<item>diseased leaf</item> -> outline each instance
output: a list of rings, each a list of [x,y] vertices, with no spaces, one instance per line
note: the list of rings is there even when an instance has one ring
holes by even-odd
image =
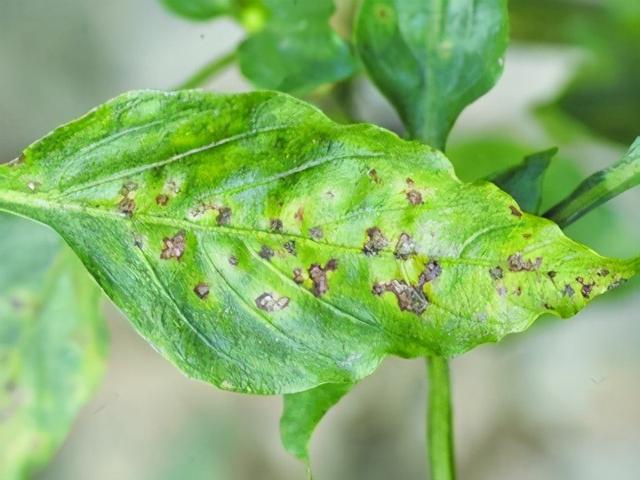
[[[0,207],[52,225],[73,248],[103,288],[153,346],[190,375],[229,390],[260,393],[296,393],[327,383],[353,383],[371,373],[388,353],[406,357],[431,355],[452,356],[527,328],[543,312],[571,317],[591,300],[637,273],[639,262],[605,258],[565,237],[557,224],[522,212],[512,198],[490,183],[463,184],[456,178],[449,162],[440,152],[418,143],[403,141],[390,132],[368,125],[341,126],[332,122],[316,109],[287,95],[269,92],[229,95],[185,91],[172,93],[142,92],[125,94],[56,131],[26,149],[18,163],[0,168]]]
[[[490,180],[503,190],[512,195],[523,210],[528,213],[538,214],[542,200],[542,195],[545,173],[553,157],[557,153],[557,149],[555,148],[549,150],[533,154],[526,157],[522,163],[500,174],[493,176]]]
[[[27,478],[48,461],[63,441],[81,407],[85,404],[101,377],[105,353],[105,326],[98,309],[100,292],[94,282],[88,279],[83,267],[71,252],[66,249],[62,253],[55,234],[29,221],[0,213],[0,259],[0,478],[8,480]]]
[[[258,87],[298,93],[309,91],[323,84],[337,81],[350,77],[357,67],[348,44],[330,27],[329,20],[334,11],[334,0],[315,0],[311,3],[294,0],[263,0],[269,15],[263,30],[249,37],[240,47],[238,53],[242,73]]]
[[[304,392],[285,395],[283,413],[280,424],[282,443],[289,452],[306,463],[309,468],[309,458],[308,445],[314,430],[328,411],[336,404],[353,388],[353,384],[325,384]]]
[[[362,59],[374,82],[396,107],[411,136],[443,150],[448,135],[456,119],[465,107],[485,93],[495,84],[503,69],[503,59],[508,41],[507,0],[364,0],[356,29],[356,45]]]
[[[570,224],[593,209],[626,191],[640,184],[640,138],[639,136],[624,157],[616,164],[604,170],[597,172],[582,182],[570,196],[549,210],[544,216],[552,219],[562,226]]]

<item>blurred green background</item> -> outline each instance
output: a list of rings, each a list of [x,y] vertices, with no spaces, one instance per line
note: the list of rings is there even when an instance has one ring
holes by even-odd
[[[526,334],[513,337],[497,346],[484,346],[454,361],[456,432],[460,478],[467,480],[502,479],[637,479],[640,466],[640,289],[637,281],[594,304],[572,321],[544,320]],[[615,161],[640,131],[640,2],[625,0],[511,0],[513,37],[504,75],[495,89],[462,114],[448,150],[460,177],[469,181],[516,164],[524,155],[556,145],[561,149],[547,177],[545,205],[550,205],[571,191],[586,175]],[[186,379],[136,335],[125,319],[106,303],[112,340],[106,378],[94,400],[85,408],[63,448],[39,478],[50,480],[298,479],[305,478],[304,468],[281,449],[278,430],[281,399],[235,395]],[[0,0],[0,161],[13,159],[30,141],[123,91],[144,88],[168,89],[182,81],[210,59],[234,46],[242,38],[242,30],[229,20],[193,24],[172,16],[155,0]],[[312,447],[315,478],[322,480],[425,479],[424,438],[425,370],[422,362],[391,360],[343,401],[320,426]],[[606,254],[624,256],[638,255],[640,192],[636,188],[570,227],[569,234]],[[358,118],[400,130],[396,115],[365,79],[357,78],[353,86]],[[207,87],[216,91],[241,91],[251,88],[232,67]]]

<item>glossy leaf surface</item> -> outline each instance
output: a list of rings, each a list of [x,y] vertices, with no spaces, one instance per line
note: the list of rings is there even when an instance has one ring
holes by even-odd
[[[442,149],[455,120],[464,108],[489,90],[495,83],[503,70],[503,58],[508,42],[507,0],[364,0],[356,28],[356,46],[365,65],[375,83],[396,107],[411,136]]]
[[[100,292],[73,254],[66,249],[60,253],[60,243],[55,233],[26,220],[2,213],[0,217],[0,250],[1,254],[0,273],[0,477],[7,480],[27,478],[48,461],[63,441],[81,407],[85,404],[101,377],[105,353],[105,326],[98,307]]]
[[[330,18],[334,11],[334,0],[314,0],[313,2],[269,0],[264,0],[265,7],[269,13],[263,30],[249,37],[241,46],[238,53],[242,73],[258,87],[296,93],[306,92],[326,83],[330,83],[350,77],[357,67],[349,46],[332,28],[329,23]]]
[[[567,238],[554,223],[522,212],[513,199],[490,183],[463,184],[455,177],[449,161],[440,153],[419,143],[403,141],[390,132],[368,125],[340,126],[312,107],[286,95],[268,92],[232,95],[187,91],[174,93],[141,92],[125,94],[35,143],[11,166],[0,168],[0,207],[50,224],[66,239],[116,304],[122,308],[139,331],[161,352],[190,375],[230,390],[263,393],[295,393],[326,383],[352,383],[372,372],[386,354],[408,357],[431,355],[452,356],[527,328],[543,312],[570,317],[595,297],[636,274],[640,262],[604,258]]]

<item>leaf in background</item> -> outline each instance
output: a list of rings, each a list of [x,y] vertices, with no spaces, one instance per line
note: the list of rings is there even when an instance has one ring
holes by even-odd
[[[454,176],[450,163],[440,152],[416,142],[406,142],[391,133],[370,125],[341,126],[330,121],[317,109],[286,95],[270,92],[218,96],[195,90],[172,93],[141,92],[125,94],[56,131],[29,147],[15,164],[0,168],[0,207],[52,225],[74,249],[111,298],[122,308],[139,331],[162,353],[190,375],[229,390],[258,393],[295,393],[326,383],[353,383],[371,373],[388,353],[406,357],[435,355],[452,356],[525,329],[544,312],[570,317],[594,298],[636,274],[639,260],[626,261],[604,258],[567,238],[552,221],[520,212],[512,198],[490,183],[464,184]]]
[[[231,14],[232,10],[232,6],[236,0],[161,0],[166,7],[175,13],[186,18],[193,20],[207,20],[217,16]]]
[[[353,384],[324,384],[310,390],[294,394],[285,395],[283,412],[280,424],[282,443],[289,452],[304,462],[309,466],[309,455],[308,448],[310,440],[315,429],[327,412],[335,405],[353,388]]]
[[[196,21],[204,21],[213,19],[220,16],[227,15],[234,18],[249,32],[254,32],[259,30],[264,26],[265,14],[263,0],[161,0],[164,5],[170,10],[176,14],[188,19]]]
[[[450,130],[456,119],[465,107],[487,92],[495,84],[503,69],[503,59],[508,41],[508,20],[506,0],[391,0],[364,0],[356,28],[356,46],[372,79],[398,110],[411,136],[443,150]]]
[[[46,463],[64,440],[76,416],[93,391],[101,377],[104,363],[106,335],[104,322],[99,313],[100,291],[93,281],[89,279],[82,265],[68,249],[62,250],[55,234],[34,223],[17,217],[0,214],[0,250],[2,257],[0,270],[0,477],[7,480],[26,478]]]
[[[330,26],[329,20],[335,10],[333,0],[315,0],[311,2],[292,0],[264,0],[265,7],[270,14],[263,29],[248,38],[240,47],[238,53],[242,73],[258,87],[296,93],[308,92],[323,84],[335,82],[350,77],[356,71],[356,63],[349,46]]]
[[[544,151],[527,156],[522,163],[506,171],[488,178],[494,183],[503,190],[512,195],[523,211],[534,214],[538,214],[542,201],[542,194],[545,174],[553,157],[557,152],[557,147],[549,150]]]
[[[548,211],[545,216],[552,219],[562,226],[572,223],[593,209],[632,188],[640,184],[640,136],[620,161],[611,167],[595,173],[580,184],[578,188],[568,197]]]
[[[570,83],[554,102],[556,106],[601,136],[627,145],[635,139],[640,118],[640,91],[637,86],[640,75],[640,2],[624,0],[609,0],[605,2],[580,2],[565,0],[541,0],[534,2],[527,0],[513,0],[509,3],[513,37],[527,41],[565,43],[584,48],[589,52],[584,63]]]

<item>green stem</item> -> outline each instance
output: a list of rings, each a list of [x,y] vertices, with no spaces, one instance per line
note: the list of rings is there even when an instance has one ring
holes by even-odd
[[[640,137],[635,142],[622,160],[607,169],[597,172],[580,184],[572,194],[544,214],[544,216],[552,220],[563,228],[569,225],[593,209],[622,193],[640,184]]]
[[[187,80],[175,88],[175,90],[180,90],[196,88],[204,85],[214,77],[236,61],[237,57],[236,51],[235,50],[215,59],[211,62],[200,69]]]
[[[431,480],[455,480],[455,472],[451,395],[451,386],[448,359],[433,356],[427,359],[429,380],[428,397],[427,431],[428,437],[427,443],[431,474]]]

